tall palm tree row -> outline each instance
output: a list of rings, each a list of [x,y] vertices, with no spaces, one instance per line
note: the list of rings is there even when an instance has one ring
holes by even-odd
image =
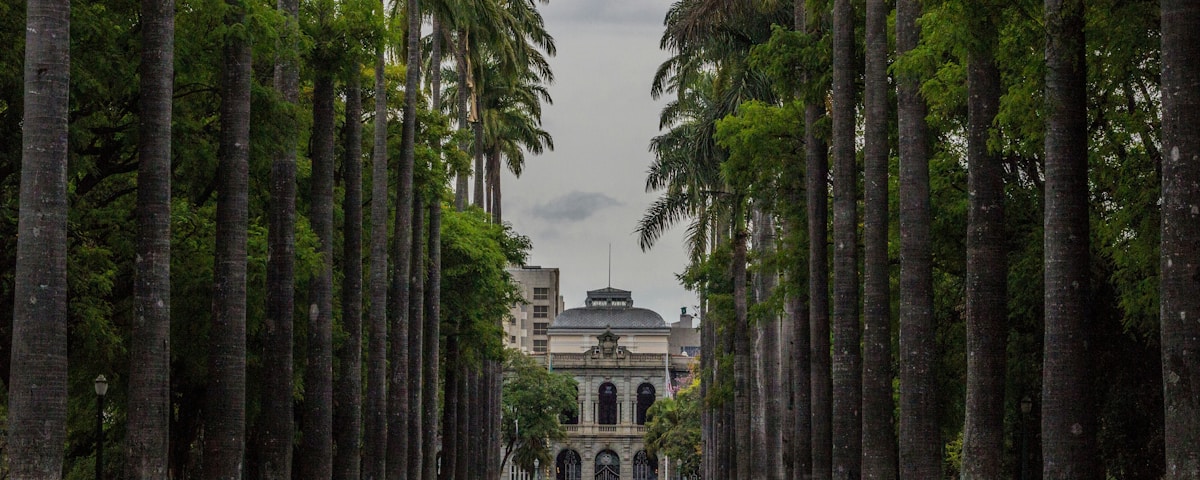
[[[1182,393],[1195,363],[1187,354],[1192,305],[1182,295],[1196,254],[1185,237],[1195,157],[1186,125],[1193,125],[1194,48],[1185,48],[1198,10],[1181,2],[1094,5],[1072,1],[1047,1],[1041,10],[981,0],[895,1],[895,54],[886,37],[891,2],[867,1],[864,16],[849,2],[833,0],[734,4],[712,0],[680,0],[667,11],[661,45],[670,55],[655,74],[651,95],[670,95],[660,115],[661,133],[652,139],[646,190],[658,193],[637,225],[641,247],[650,249],[668,228],[683,223],[691,262],[681,279],[703,296],[700,451],[704,478],[986,478],[1031,476],[1039,468],[1047,478],[1155,477],[1189,478],[1196,470],[1191,410],[1195,396]],[[755,101],[783,111],[802,103],[804,148],[785,153],[763,146],[754,161],[759,172],[775,172],[745,184],[731,181],[745,154],[717,131]],[[746,329],[750,310],[760,322],[785,312],[806,317],[793,331],[790,372],[773,372],[777,346]],[[1162,188],[1160,233],[1155,208],[1123,203],[1129,192],[1150,188],[1127,176],[1162,159]],[[1153,77],[1160,48],[1141,41],[1117,54],[1110,42],[1155,39],[1161,22],[1163,146],[1179,150],[1158,152],[1153,115],[1160,97]],[[777,266],[770,245],[782,246],[791,269],[787,302],[767,302],[765,274]],[[779,223],[790,238],[796,229],[789,204],[803,203],[809,228],[801,241],[775,242],[756,227]],[[1140,415],[1144,430],[1106,408],[1135,401],[1164,405],[1166,416]],[[791,402],[792,414],[779,437],[747,411],[770,419],[772,395]],[[1147,378],[1133,366],[1161,355],[1162,379]],[[1162,431],[1166,449],[1130,447],[1129,438],[1152,441]],[[829,153],[833,153],[833,236],[829,238]],[[804,158],[804,169],[772,169],[792,155]],[[1131,393],[1161,381],[1162,399]],[[1089,217],[1120,223],[1091,232]],[[1163,272],[1158,293],[1140,289],[1155,281],[1155,267]],[[1161,312],[1152,310],[1136,299],[1162,298]],[[782,205],[759,193],[781,186]],[[1089,368],[1108,368],[1107,381],[1098,384]],[[790,379],[787,388],[774,391],[770,377]],[[764,132],[775,127],[759,118],[749,129]],[[859,227],[865,256],[858,277]],[[771,22],[793,26],[761,34]],[[787,187],[803,180],[803,196]],[[1023,207],[1006,215],[1010,202]],[[831,260],[835,286],[828,287]],[[861,194],[864,217],[856,216]]]
[[[492,357],[499,335],[466,338],[442,392],[444,334],[441,322],[441,225],[447,165],[459,163],[440,111],[441,83],[421,86],[421,5],[351,0],[305,4],[283,0],[273,9],[255,2],[229,1],[216,10],[179,9],[171,2],[86,7],[82,42],[68,35],[71,6],[58,2],[28,2],[27,21],[5,17],[3,36],[18,22],[29,35],[21,50],[27,55],[26,108],[2,108],[4,122],[23,112],[24,165],[0,169],[6,186],[14,172],[21,172],[20,232],[17,236],[15,194],[12,236],[15,289],[29,302],[14,302],[12,364],[4,363],[8,399],[11,462],[0,471],[24,478],[79,476],[76,425],[67,418],[67,385],[92,368],[111,373],[111,360],[84,359],[84,368],[67,372],[68,336],[87,338],[79,356],[131,354],[117,364],[112,398],[124,400],[96,413],[101,433],[125,435],[95,453],[123,451],[125,459],[95,474],[110,477],[120,468],[133,478],[436,478],[438,444],[467,446],[467,434],[499,435],[498,408],[475,409],[462,391],[499,406],[499,363]],[[475,98],[481,157],[520,173],[528,156],[554,147],[540,121],[554,46],[534,1],[430,2],[438,39],[431,70],[441,73],[442,23],[464,33],[463,91]],[[70,81],[70,50],[98,41],[141,47],[141,61],[122,62],[103,72],[84,61],[78,86]],[[116,233],[97,234],[89,219],[74,247],[67,239],[68,202],[87,209],[98,203],[136,211],[126,219],[103,219]],[[74,282],[95,272],[96,291],[75,290],[74,297],[98,308],[71,306],[66,286],[69,248],[92,248],[113,259],[110,270],[78,263]],[[465,447],[454,461],[478,458],[456,478],[497,477],[494,454],[479,456]],[[375,99],[371,169],[363,173],[362,97]],[[463,423],[439,426],[440,399],[462,400]],[[111,155],[115,164],[80,165],[81,176],[67,173],[67,155],[73,150],[83,158]],[[487,183],[495,223],[501,222],[498,174]],[[86,137],[109,136],[74,147],[66,139],[71,120]],[[395,44],[389,17],[406,19],[404,47]],[[362,90],[363,63],[377,63],[375,87]],[[390,167],[387,145],[392,136],[400,137],[399,168]],[[83,328],[68,329],[68,320],[79,314],[92,315]],[[94,122],[97,104],[115,106],[108,118]],[[208,316],[187,308],[208,297]],[[369,253],[362,250],[363,227],[371,228]],[[339,239],[333,223],[341,213],[346,224]],[[345,134],[339,173],[338,124]],[[128,428],[112,429],[112,420],[129,418]],[[189,57],[186,68],[174,69],[175,57]],[[103,181],[96,198],[78,201]],[[195,160],[171,166],[173,155]],[[129,28],[96,27],[106,20]],[[21,105],[5,93],[3,106]],[[370,204],[370,220],[364,223],[362,207]],[[400,82],[396,62],[407,67]],[[171,255],[178,245],[191,255]],[[435,98],[430,112],[420,102]],[[81,105],[67,103],[78,92]],[[340,303],[334,296],[341,275]]]

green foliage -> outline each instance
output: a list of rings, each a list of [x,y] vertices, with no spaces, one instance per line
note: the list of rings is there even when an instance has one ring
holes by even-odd
[[[542,465],[550,465],[554,462],[549,449],[551,443],[565,438],[566,430],[560,423],[560,416],[577,416],[578,383],[568,374],[551,372],[536,360],[516,350],[510,349],[505,352],[505,372],[503,381],[501,435],[506,461],[510,459],[520,470],[533,471],[535,460]]]
[[[509,315],[509,306],[522,300],[521,294],[506,270],[507,265],[523,263],[530,246],[528,238],[515,233],[508,224],[501,225],[490,223],[488,215],[475,207],[458,213],[452,208],[444,208],[442,228],[442,277],[441,281],[443,330],[448,335],[457,335],[463,347],[463,360],[474,364],[485,358],[499,359],[503,350],[500,321]]]
[[[647,411],[648,418],[644,440],[648,454],[661,457],[665,456],[678,465],[677,473],[685,478],[698,478],[701,472],[701,462],[702,450],[700,425],[702,405],[700,395],[700,378],[693,377],[691,383],[679,391],[674,398],[659,398]]]

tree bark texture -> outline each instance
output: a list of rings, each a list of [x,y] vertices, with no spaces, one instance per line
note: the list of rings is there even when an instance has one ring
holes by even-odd
[[[245,449],[246,349],[246,286],[247,258],[249,128],[251,96],[251,49],[248,39],[231,33],[225,40],[222,85],[220,148],[217,177],[218,187],[214,280],[213,315],[209,336],[208,377],[204,427],[204,479],[209,480],[240,480],[244,474],[243,459]],[[245,22],[245,6],[234,0],[224,22],[231,27]]]
[[[864,99],[865,133],[864,158],[864,207],[863,234],[864,238],[863,293],[863,369],[862,418],[863,478],[887,480],[897,478],[897,451],[894,421],[893,386],[890,283],[888,251],[889,153],[888,116],[887,28],[888,6],[884,0],[867,0],[866,6],[865,84]]]
[[[467,98],[469,67],[467,63],[467,32],[459,30],[455,50],[457,79],[458,87],[457,103],[458,127],[460,131],[469,129],[468,114],[468,102]],[[455,186],[455,204],[456,210],[463,211],[468,203],[469,183],[470,172],[457,172]],[[460,149],[464,152],[469,151],[465,141],[460,143]]]
[[[1044,245],[1045,330],[1043,359],[1042,412],[1043,477],[1048,480],[1103,478],[1096,447],[1097,414],[1092,402],[1088,347],[1091,313],[1089,309],[1089,223],[1087,169],[1087,129],[1084,27],[1084,2],[1080,0],[1046,0],[1045,5],[1046,42]]]
[[[299,475],[303,478],[331,478],[333,458],[332,346],[333,272],[333,204],[335,123],[334,102],[335,91],[332,74],[327,71],[318,71],[314,83],[313,98],[312,166],[310,223],[317,238],[320,257],[320,269],[312,280],[309,300],[303,409],[301,418],[303,431],[299,451]]]
[[[440,200],[429,202],[428,255],[428,270],[427,287],[425,291],[425,320],[423,380],[428,387],[423,390],[423,421],[422,442],[427,448],[423,452],[423,472],[421,478],[428,480],[437,479],[437,449],[432,446],[438,445],[438,407],[440,319],[440,309],[441,293],[440,287],[441,269],[441,229],[442,207]],[[450,385],[446,383],[447,391]]]
[[[409,444],[415,433],[411,424],[412,414],[409,391],[411,384],[409,365],[410,360],[409,315],[411,275],[412,209],[414,193],[413,173],[415,152],[416,108],[420,85],[420,48],[419,43],[421,28],[419,4],[418,0],[406,0],[407,28],[406,32],[407,54],[401,154],[397,176],[393,246],[392,290],[389,296],[390,334],[390,365],[388,407],[387,478],[400,478],[408,474]]]
[[[361,473],[360,465],[362,425],[362,298],[363,291],[362,252],[362,128],[361,75],[357,63],[349,69],[346,99],[345,142],[343,173],[345,194],[343,201],[344,220],[343,237],[342,322],[346,338],[335,353],[338,358],[338,373],[335,377],[334,400],[334,455],[333,480],[359,480]]]
[[[938,428],[936,380],[933,369],[936,355],[935,330],[933,321],[932,264],[930,233],[931,212],[930,203],[928,137],[925,118],[928,107],[919,92],[919,79],[902,75],[897,82],[900,171],[899,175],[900,283],[899,341],[900,383],[899,453],[900,479],[939,478],[942,473],[942,444]],[[896,25],[897,54],[902,55],[917,47],[919,35],[915,20],[921,15],[921,3],[916,0],[899,0],[897,4]]]
[[[965,314],[967,325],[967,386],[963,444],[962,478],[982,480],[1003,477],[1005,372],[1007,337],[1007,265],[1005,242],[1003,165],[999,157],[989,150],[987,143],[1000,100],[1000,74],[992,55],[995,28],[987,15],[980,15],[971,24],[984,46],[968,53],[968,216]]]
[[[427,388],[436,388],[436,384],[423,379],[424,349],[423,331],[425,327],[424,319],[426,266],[424,256],[425,237],[423,228],[425,207],[422,195],[414,195],[412,205],[413,210],[411,236],[411,274],[409,312],[409,334],[410,358],[409,363],[410,393],[410,426],[413,436],[409,443],[408,458],[408,478],[420,479],[422,472],[423,449],[422,440],[424,413],[423,390]]]
[[[735,450],[737,478],[751,478],[754,467],[752,460],[753,442],[752,427],[753,423],[751,390],[753,378],[753,370],[751,354],[751,342],[747,313],[746,270],[746,235],[743,217],[744,199],[738,198],[734,200],[733,226],[733,251],[730,268],[733,285],[733,299],[735,315],[732,335],[734,343],[734,414]]]
[[[61,478],[64,459],[63,445],[66,439],[68,311],[67,306],[67,216],[68,110],[70,67],[70,3],[66,1],[32,0],[26,3],[26,34],[24,74],[24,107],[17,251],[14,279],[13,338],[8,411],[9,467],[14,479],[48,480]]]
[[[385,475],[387,434],[387,362],[388,352],[387,339],[389,331],[387,319],[388,264],[387,253],[388,207],[387,194],[388,184],[387,129],[388,116],[384,70],[385,58],[382,45],[377,53],[375,69],[375,111],[372,162],[370,212],[371,220],[369,270],[369,290],[370,300],[368,314],[369,327],[367,361],[367,385],[364,416],[363,461],[363,480],[382,480]]]
[[[1164,382],[1166,479],[1200,478],[1200,322],[1200,263],[1200,3],[1183,0],[1162,0],[1162,60],[1163,146],[1167,153],[1163,162],[1161,260],[1160,264],[1162,365]]]
[[[290,55],[281,54],[274,67],[274,87],[293,110],[277,119],[283,126],[283,136],[279,140],[279,150],[273,153],[271,164],[270,201],[268,216],[268,239],[266,319],[263,325],[262,411],[257,420],[255,448],[259,456],[257,475],[266,480],[291,480],[293,464],[294,421],[293,376],[294,366],[293,341],[295,273],[296,167],[299,122],[294,113],[299,95],[299,70]],[[280,47],[289,52],[297,51],[298,17],[298,0],[279,0],[277,7],[288,21]]]
[[[834,480],[858,479],[861,474],[862,447],[861,416],[861,332],[859,314],[859,290],[857,244],[857,198],[858,174],[855,151],[855,87],[854,46],[855,14],[850,0],[835,0],[833,15],[833,42],[832,149],[834,165],[834,277],[832,379],[833,385],[832,430],[832,471]]]
[[[138,227],[135,290],[135,315],[130,347],[129,399],[126,441],[126,473],[128,478],[149,480],[168,477],[171,404],[170,400],[171,202],[171,138],[174,65],[174,1],[143,0],[141,8],[142,20],[142,47],[140,72],[137,217]]]
[[[829,207],[828,150],[825,144],[816,133],[816,125],[824,115],[824,107],[812,101],[805,108],[807,222],[809,235],[809,309],[811,385],[811,477],[815,480],[827,480],[831,478],[832,458],[832,394],[828,243],[829,229]]]

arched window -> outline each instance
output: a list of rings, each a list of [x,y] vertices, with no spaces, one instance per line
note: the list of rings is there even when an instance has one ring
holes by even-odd
[[[614,452],[610,450],[605,450],[597,454],[595,461],[595,480],[619,480],[620,462],[618,455]]]
[[[580,455],[576,451],[569,449],[563,449],[558,455],[556,461],[556,480],[581,480],[581,466],[582,464]]]
[[[617,390],[614,384],[610,382],[605,382],[599,387],[598,412],[598,424],[607,425],[615,425],[617,422]]]
[[[658,467],[656,458],[647,454],[646,450],[641,450],[635,454],[633,462],[633,480],[657,480],[658,476]]]
[[[635,421],[639,425],[644,425],[646,421],[646,412],[651,405],[655,402],[655,389],[653,385],[649,383],[643,383],[638,387],[637,394],[637,404]]]

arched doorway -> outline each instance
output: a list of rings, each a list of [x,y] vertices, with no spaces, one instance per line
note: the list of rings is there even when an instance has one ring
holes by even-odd
[[[646,450],[640,450],[635,454],[633,462],[633,480],[657,480],[658,476],[658,467],[656,458],[647,454]]]
[[[599,387],[598,404],[598,419],[597,423],[603,425],[615,425],[617,422],[617,390],[614,384],[610,382],[605,382]]]
[[[569,449],[563,449],[558,455],[556,461],[556,480],[581,480],[581,466],[582,464],[580,455],[576,451]]]
[[[649,383],[643,383],[638,387],[637,394],[637,404],[635,421],[639,425],[644,425],[646,421],[646,412],[651,405],[655,402],[655,389],[653,385]]]
[[[610,450],[603,450],[596,456],[595,463],[595,480],[619,480],[620,462],[619,456],[614,452]]]

